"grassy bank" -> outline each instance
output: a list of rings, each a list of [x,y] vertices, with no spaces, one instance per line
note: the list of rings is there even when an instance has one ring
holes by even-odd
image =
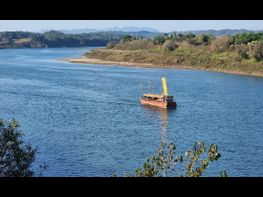
[[[186,35],[178,34],[158,36],[153,39],[144,39],[128,36],[124,37],[119,43],[108,43],[107,48],[93,50],[85,55],[86,61],[88,63],[95,60],[95,63],[119,64],[128,65],[134,65],[146,67],[158,67],[181,68],[188,68],[231,73],[258,76],[263,76],[263,33],[254,34],[256,33],[246,33],[230,37],[228,35],[216,37],[209,35],[198,35],[188,34]],[[85,63],[83,59],[81,63]]]
[[[86,54],[87,62],[86,63],[91,63],[90,60],[93,59],[99,60],[92,63],[100,63],[113,64],[122,63],[124,66],[125,64],[130,66],[133,65],[145,67],[160,67],[187,68],[203,70],[223,72],[235,74],[240,74],[258,76],[263,76],[263,63],[259,62],[254,59],[244,59],[240,61],[237,61],[235,52],[231,51],[220,53],[210,52],[201,48],[181,47],[174,51],[166,51],[164,52],[160,49],[155,48],[148,50],[130,50],[108,49],[96,49],[90,53]],[[84,59],[81,63],[85,63]]]

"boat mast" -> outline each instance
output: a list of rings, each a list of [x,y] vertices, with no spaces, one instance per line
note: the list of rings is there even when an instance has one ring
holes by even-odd
[[[163,90],[163,94],[164,96],[168,96],[168,91],[166,79],[165,77],[162,77],[162,82]]]
[[[151,81],[150,80],[148,81],[149,85],[149,93],[153,92],[152,91],[151,86]]]

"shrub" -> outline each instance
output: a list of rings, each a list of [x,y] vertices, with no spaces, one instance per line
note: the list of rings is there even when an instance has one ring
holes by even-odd
[[[134,37],[130,35],[124,35],[121,40],[121,41],[126,42],[130,41],[134,39]]]
[[[152,42],[145,40],[141,40],[137,39],[139,40],[134,40],[127,42],[121,42],[117,43],[114,47],[114,49],[127,50],[135,50],[148,49],[153,47],[154,46]]]
[[[249,59],[248,50],[243,48],[238,48],[237,50],[236,48],[236,53],[237,55],[236,56],[238,60],[245,59]]]
[[[165,42],[165,36],[163,35],[159,35],[155,37],[154,36],[153,42],[154,44],[161,45]]]
[[[204,34],[201,34],[197,36],[196,39],[197,43],[207,45],[209,40],[209,36],[208,36]]]
[[[184,36],[188,39],[194,38],[196,36],[192,33],[190,32],[188,33]]]
[[[179,47],[176,45],[174,40],[167,40],[163,45],[163,49],[166,51],[172,51],[176,49],[177,48]]]
[[[140,177],[148,177],[169,176],[192,177],[200,177],[205,171],[211,162],[218,160],[222,156],[218,151],[217,144],[211,144],[207,151],[204,141],[200,141],[195,143],[193,149],[186,152],[184,156],[180,155],[176,155],[175,152],[176,148],[174,144],[165,145],[167,144],[162,144],[160,148],[155,155],[147,159],[142,168],[135,169],[135,176]],[[227,176],[226,171],[220,172],[220,176]]]
[[[183,56],[179,56],[176,60],[177,65],[178,64],[182,64],[185,60],[185,59]]]
[[[252,57],[256,59],[258,61],[262,60],[263,58],[263,41],[256,41],[251,45],[250,49]]]
[[[246,44],[250,42],[257,41],[263,41],[263,32],[256,33],[254,32],[244,32],[246,33],[241,33],[237,34],[234,36],[233,37],[235,43],[238,44]]]
[[[217,38],[211,42],[210,50],[213,51],[219,52],[223,52],[229,49],[229,47],[233,42],[233,41],[232,37],[225,35],[226,36],[222,36]]]
[[[114,48],[117,43],[115,42],[108,42],[106,48],[108,49],[110,49]]]

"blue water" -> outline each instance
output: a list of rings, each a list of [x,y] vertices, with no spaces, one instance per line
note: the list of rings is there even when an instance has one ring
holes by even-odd
[[[12,49],[0,50],[0,117],[9,120],[14,117],[19,121],[25,134],[24,139],[39,149],[33,167],[37,170],[39,164],[46,162],[48,167],[43,176],[111,176],[115,174],[121,176],[134,172],[135,168],[141,167],[147,157],[153,155],[162,142],[175,142],[179,151],[183,152],[191,148],[195,141],[204,140],[208,145],[212,143],[218,144],[222,157],[207,169],[205,176],[217,176],[220,170],[227,170],[230,176],[263,176],[263,78],[243,76],[212,72],[177,69],[151,69],[101,65],[74,64],[58,60],[69,57],[78,57],[85,53],[89,48],[62,48],[58,49]],[[142,93],[149,91],[148,81],[151,81],[151,91],[155,93],[161,93],[161,79],[163,75],[167,77],[169,94],[174,95],[178,106],[175,110],[168,111],[140,106],[138,101]]]

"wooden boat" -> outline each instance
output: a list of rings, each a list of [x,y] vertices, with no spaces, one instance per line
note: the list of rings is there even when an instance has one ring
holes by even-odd
[[[168,96],[168,91],[167,87],[166,78],[164,77],[162,77],[163,94],[145,94],[141,97],[140,101],[142,105],[149,105],[164,108],[172,107],[176,107],[177,104],[176,103],[173,99],[175,97],[171,96]]]

